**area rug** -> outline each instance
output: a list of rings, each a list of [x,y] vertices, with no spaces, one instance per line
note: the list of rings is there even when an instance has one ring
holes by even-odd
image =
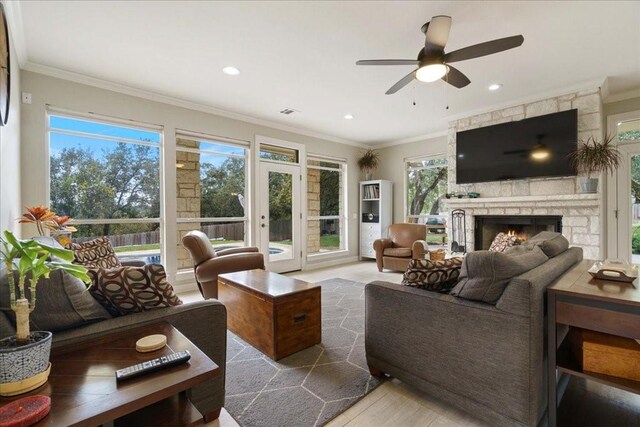
[[[275,362],[232,333],[228,331],[226,385],[226,409],[242,427],[298,426],[320,426],[326,423],[352,405],[380,384],[380,380],[370,375],[366,363],[364,345],[364,284],[342,279],[330,279],[318,283],[322,288],[322,343],[306,349]]]

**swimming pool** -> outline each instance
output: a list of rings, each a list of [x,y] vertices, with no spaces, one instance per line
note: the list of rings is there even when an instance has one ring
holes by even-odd
[[[121,255],[117,257],[122,261],[143,260],[147,264],[157,264],[161,263],[161,258],[160,254],[150,254],[146,255]],[[279,248],[271,247],[269,249],[269,255],[281,254],[284,250]],[[213,246],[217,250],[221,250],[233,248],[237,246]]]

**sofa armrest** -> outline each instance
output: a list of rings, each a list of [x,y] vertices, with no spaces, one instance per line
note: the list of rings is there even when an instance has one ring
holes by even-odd
[[[170,323],[195,345],[214,361],[219,366],[220,374],[213,378],[199,384],[189,390],[189,396],[191,401],[202,414],[209,414],[224,407],[225,387],[226,351],[226,307],[217,300],[205,300],[181,305],[142,312],[110,319],[65,331],[53,333],[53,347],[93,340],[104,335],[129,329],[133,327],[142,326],[164,321]]]
[[[121,261],[121,265],[124,267],[144,267],[146,264],[144,260],[123,260],[125,261]]]
[[[452,296],[385,282],[372,282],[365,286],[365,342],[367,362],[370,367],[412,384],[443,388],[455,395],[462,396],[516,420],[527,418],[530,411],[529,404],[530,356],[529,319],[504,312],[491,305],[458,299]]]
[[[233,254],[244,253],[250,253],[259,252],[259,248],[255,247],[239,247],[235,248],[230,248],[222,250],[216,251],[217,256],[224,256]]]
[[[381,272],[383,268],[383,255],[384,249],[393,247],[393,243],[391,239],[384,238],[378,239],[374,241],[373,245],[376,255],[376,261],[378,270]]]
[[[425,255],[425,253],[428,253],[428,245],[426,241],[424,240],[418,240],[413,243],[412,248],[412,259],[424,259]]]

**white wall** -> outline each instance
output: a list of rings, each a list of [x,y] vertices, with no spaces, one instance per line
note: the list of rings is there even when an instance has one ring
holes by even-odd
[[[21,119],[20,110],[20,71],[18,65],[17,57],[12,40],[11,34],[9,31],[11,64],[10,71],[11,87],[9,116],[7,125],[0,127],[0,230],[7,229],[19,234],[20,228],[16,220],[20,217],[22,208],[21,199],[20,146],[21,142],[20,133],[20,123]],[[8,22],[10,31],[12,23]]]
[[[85,113],[87,112],[164,126],[164,162],[167,178],[171,183],[175,178],[175,129],[181,129],[253,142],[258,135],[305,144],[307,154],[322,154],[345,158],[348,162],[348,175],[349,253],[336,257],[345,261],[358,255],[357,213],[358,209],[358,177],[356,161],[362,150],[357,147],[284,131],[137,97],[22,70],[22,90],[32,94],[32,105],[22,104],[22,196],[24,205],[48,204],[47,196],[48,176],[48,144],[46,132],[46,105]],[[166,246],[178,244],[175,232],[169,232],[165,239]],[[167,223],[175,223],[175,208],[164,211]],[[166,200],[175,200],[175,185],[166,187]],[[175,270],[175,260],[167,259],[163,261],[169,273]],[[24,233],[29,235],[29,229],[25,228]],[[310,261],[308,267],[314,266]]]
[[[447,154],[447,137],[443,136],[426,140],[383,148],[379,150],[381,162],[380,166],[373,174],[374,179],[383,179],[393,181],[394,204],[393,209],[393,223],[405,222],[405,200],[406,196],[405,183],[405,160],[420,157],[441,156],[445,158]]]

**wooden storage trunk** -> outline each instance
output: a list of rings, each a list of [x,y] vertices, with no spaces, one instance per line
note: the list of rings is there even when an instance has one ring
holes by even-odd
[[[577,330],[574,334],[574,353],[580,363],[582,370],[636,381],[640,381],[640,344],[636,341],[632,339],[586,330]]]

